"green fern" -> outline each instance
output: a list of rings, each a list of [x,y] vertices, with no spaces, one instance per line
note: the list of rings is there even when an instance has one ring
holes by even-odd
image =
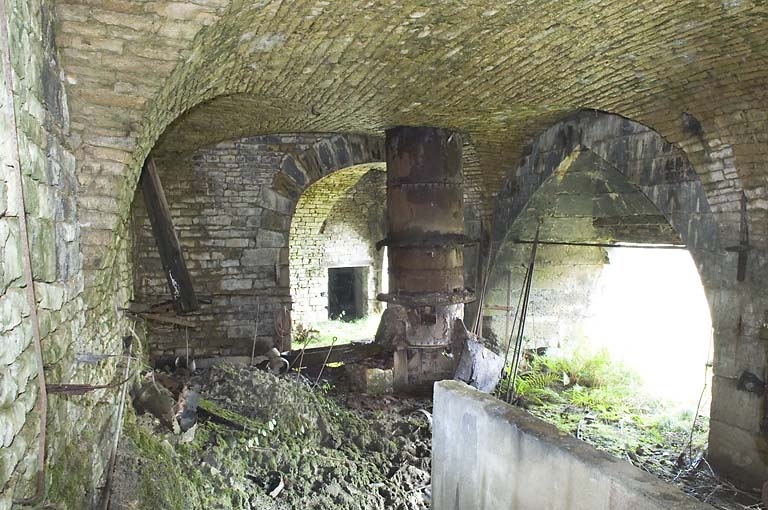
[[[537,405],[541,405],[546,402],[553,403],[561,403],[563,400],[556,390],[560,378],[559,374],[550,371],[546,366],[543,360],[544,356],[535,356],[529,360],[525,369],[516,376],[514,383],[514,395],[526,403]],[[506,367],[504,374],[504,378],[500,389],[500,394],[506,394],[510,378],[510,367]]]

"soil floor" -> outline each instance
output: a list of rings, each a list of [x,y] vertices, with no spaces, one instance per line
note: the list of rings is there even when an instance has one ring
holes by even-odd
[[[431,401],[423,399],[363,395],[345,390],[341,380],[332,390],[328,383],[297,375],[278,377],[257,369],[220,366],[202,372],[186,380],[186,384],[228,418],[223,420],[201,417],[195,427],[183,434],[174,434],[148,414],[127,418],[112,494],[111,510],[160,508],[177,509],[335,509],[426,510],[430,507],[431,436],[430,421]]]
[[[150,415],[127,414],[112,491],[111,510],[174,509],[338,509],[423,510],[430,509],[431,399],[364,395],[350,390],[340,370],[328,369],[318,384],[313,374],[276,377],[259,369],[222,365],[188,376],[182,381],[213,407],[219,417],[201,414],[196,425],[185,433],[175,434]],[[688,434],[644,437],[642,428],[630,422],[605,423],[581,409],[566,405],[530,406],[531,413],[568,429],[578,437],[680,487],[684,491],[722,510],[760,509],[759,495],[740,491],[714,474],[701,450],[707,422],[699,419],[690,448]]]

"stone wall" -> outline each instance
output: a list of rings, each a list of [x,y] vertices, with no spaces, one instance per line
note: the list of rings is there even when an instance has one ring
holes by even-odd
[[[432,507],[437,509],[470,508],[477,510],[509,509],[514,510],[545,509],[572,510],[714,510],[711,506],[698,501],[671,485],[622,460],[596,450],[586,443],[562,432],[519,408],[502,402],[457,381],[442,381],[435,385],[433,421],[432,492]]]
[[[227,355],[250,355],[255,341],[257,354],[274,345],[289,347],[290,332],[280,339],[275,326],[275,315],[292,308],[289,268],[289,231],[299,197],[316,181],[329,174],[332,180],[344,174],[336,170],[381,160],[380,140],[354,135],[313,135],[309,134],[254,137],[221,143],[186,156],[160,154],[156,163],[196,292],[212,302],[186,318],[198,327],[187,330],[148,323],[153,355],[174,357],[186,355],[187,341],[192,357]],[[141,195],[137,192],[134,202],[134,249],[136,256],[135,287],[136,299],[143,304],[154,304],[170,298]],[[334,203],[316,202],[329,211]]]
[[[371,170],[369,166],[358,167],[342,170],[317,182],[306,191],[298,203],[291,227],[290,238],[290,266],[294,316],[295,322],[307,325],[328,319],[328,269],[340,267],[368,267],[365,289],[366,299],[365,314],[381,311],[383,304],[376,300],[377,293],[381,292],[383,252],[376,250],[375,243],[386,236],[385,214],[386,176],[384,166],[380,165]]]
[[[738,244],[741,218],[738,201],[733,201],[734,189],[730,184],[699,180],[698,175],[707,175],[707,169],[697,172],[683,152],[646,127],[618,116],[590,111],[574,115],[556,124],[533,140],[525,151],[518,170],[509,177],[499,197],[494,216],[495,240],[503,239],[511,219],[516,218],[535,191],[566,156],[578,145],[588,148],[617,168],[632,183],[638,186],[663,214],[689,249],[698,268],[710,308],[715,341],[713,392],[709,452],[710,458],[722,472],[733,476],[744,484],[757,487],[768,477],[768,445],[760,430],[763,405],[760,399],[737,389],[737,380],[744,370],[762,374],[766,360],[766,350],[759,338],[759,330],[765,319],[766,301],[760,288],[762,280],[760,268],[765,266],[767,258],[763,250],[756,247],[749,253],[746,282],[736,281],[737,256],[724,248]],[[708,143],[706,149],[683,144],[687,155],[695,154],[694,163],[705,169],[714,168],[731,172],[735,164],[732,149]],[[758,206],[748,205],[746,219],[749,226],[750,239],[759,245],[763,227],[758,225],[762,212]],[[496,331],[502,330],[503,314],[486,310],[486,315],[497,315],[483,324]],[[696,153],[698,149],[705,151],[702,158]],[[504,304],[499,297],[492,304]],[[503,262],[497,268],[507,267]]]
[[[538,249],[525,328],[524,345],[526,349],[542,347],[565,347],[580,338],[584,320],[589,312],[590,302],[603,267],[607,260],[604,250],[598,247],[550,245],[540,245]],[[530,259],[531,245],[527,244],[518,246],[505,255],[503,267],[496,266],[493,270],[486,303],[486,317],[483,323],[487,337],[505,349],[510,336],[516,331],[513,319]]]
[[[541,236],[544,241],[569,242],[627,242],[668,243],[685,241],[699,261],[706,260],[717,241],[717,230],[702,187],[695,172],[683,153],[646,127],[616,116],[586,112],[560,122],[531,142],[514,179],[510,179],[499,196],[494,218],[494,237],[500,241],[487,300],[490,306],[515,306],[530,251],[530,244],[514,245],[515,237],[532,240],[538,216],[545,215]],[[589,299],[606,257],[600,247],[542,245],[538,254],[529,314],[535,322],[527,324],[529,338],[536,337],[535,345],[559,345],[578,336],[589,305]],[[589,160],[584,168],[568,168],[566,176],[549,177],[578,145],[586,148],[616,168],[592,169],[592,165],[602,164],[600,159]],[[502,310],[490,308],[484,325],[490,338],[508,338],[507,314]],[[572,179],[571,189],[566,189],[567,179]],[[651,201],[642,196],[634,190],[641,190]],[[670,224],[676,228],[679,235],[670,229]],[[577,188],[586,182],[584,189]]]
[[[0,253],[0,443],[0,509],[11,508],[12,500],[32,496],[36,490],[37,454],[41,422],[34,406],[40,396],[29,307],[25,291],[19,209],[16,202],[20,191],[15,175],[12,140],[18,140],[32,267],[42,343],[42,361],[47,385],[63,383],[105,384],[112,382],[116,367],[114,360],[95,365],[76,363],[76,353],[121,354],[121,337],[128,332],[114,308],[129,298],[124,283],[129,279],[128,260],[120,256],[110,274],[110,294],[101,296],[103,310],[91,312],[86,308],[80,249],[80,227],[76,197],[78,189],[75,157],[66,139],[69,132],[68,103],[53,30],[54,21],[51,3],[45,0],[10,1],[9,24],[16,125],[12,124],[8,102],[0,104]],[[115,423],[117,388],[75,396],[47,393],[46,502],[66,508],[88,508],[97,499]]]

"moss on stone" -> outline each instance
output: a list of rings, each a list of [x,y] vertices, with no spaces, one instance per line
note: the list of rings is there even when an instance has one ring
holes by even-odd
[[[195,483],[184,473],[171,445],[155,436],[137,424],[135,415],[131,412],[126,412],[123,427],[123,442],[118,468],[124,481],[127,472],[137,477],[135,481],[135,492],[124,491],[122,486],[116,485],[115,493],[121,504],[120,508],[132,508],[139,509],[150,508],[181,509],[193,509],[200,508]]]
[[[91,449],[97,444],[93,435],[86,429],[76,443],[66,443],[56,451],[57,462],[48,464],[49,488],[46,499],[49,503],[61,505],[62,508],[88,508],[98,500],[99,494],[96,494],[89,488],[93,486],[93,469],[88,457],[82,453]]]

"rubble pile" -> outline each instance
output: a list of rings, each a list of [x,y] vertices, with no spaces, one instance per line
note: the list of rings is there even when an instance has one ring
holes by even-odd
[[[174,508],[271,509],[428,509],[429,505],[431,434],[427,401],[389,396],[376,397],[347,392],[343,383],[333,388],[322,386],[294,373],[280,377],[251,367],[220,365],[191,375],[184,383],[187,396],[191,390],[199,395],[197,423],[185,432],[174,431],[160,420],[148,414],[128,417],[113,489],[111,509]]]

